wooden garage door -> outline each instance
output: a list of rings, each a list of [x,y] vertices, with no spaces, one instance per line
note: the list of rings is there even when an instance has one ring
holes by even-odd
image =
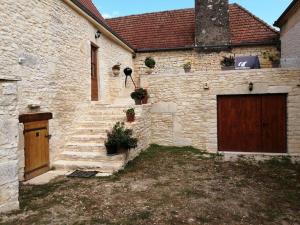
[[[271,95],[247,95],[225,96],[218,96],[218,141],[219,151],[248,152],[281,153],[287,153],[286,120],[286,102],[287,96],[283,94],[273,94]]]

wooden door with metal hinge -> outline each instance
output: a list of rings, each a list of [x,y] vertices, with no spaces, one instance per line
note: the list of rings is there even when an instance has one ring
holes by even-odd
[[[48,121],[46,120],[44,121],[39,121],[29,122],[24,124],[24,130],[25,152],[25,180],[28,180],[40,175],[50,170],[49,155],[49,139],[50,137],[48,129]]]

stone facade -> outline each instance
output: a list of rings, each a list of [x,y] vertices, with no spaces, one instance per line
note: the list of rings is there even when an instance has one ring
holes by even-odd
[[[133,136],[137,138],[138,138],[138,146],[135,150],[131,150],[129,156],[128,160],[132,160],[133,159],[140,154],[141,151],[145,150],[150,146],[151,142],[151,104],[146,104],[148,105],[136,106],[135,109],[137,115],[138,113],[138,117],[137,117],[135,122],[130,124],[131,123],[127,123],[126,126],[127,127],[131,129],[133,129]]]
[[[299,68],[300,66],[300,8],[299,5],[296,11],[287,21],[281,28],[281,46],[282,56],[281,63],[282,67],[295,67]]]
[[[262,69],[260,70],[232,71],[223,71],[197,72],[189,74],[183,74],[143,75],[141,78],[141,84],[149,91],[153,105],[151,110],[152,124],[152,137],[151,142],[163,145],[185,145],[192,146],[212,152],[217,152],[218,148],[217,143],[217,95],[240,94],[287,93],[288,97],[288,153],[293,154],[300,154],[300,89],[299,70],[269,69]],[[249,92],[248,87],[249,82],[254,82],[254,88],[253,92]]]
[[[18,107],[19,114],[32,112],[27,106],[31,104],[39,105],[42,112],[52,112],[54,117],[49,126],[52,137],[50,141],[50,151],[51,163],[62,147],[76,117],[84,113],[84,108],[90,104],[91,94],[90,49],[92,43],[98,46],[99,82],[99,96],[102,102],[110,103],[121,93],[124,86],[124,79],[122,75],[116,78],[112,76],[111,67],[120,62],[122,69],[127,66],[132,67],[132,53],[119,45],[103,34],[99,39],[95,39],[96,27],[62,1],[50,1],[46,0],[36,1],[29,1],[23,0],[19,1],[5,0],[0,5],[1,26],[0,35],[1,39],[0,50],[0,64],[1,74],[18,75],[23,79],[19,84]],[[19,126],[20,137],[19,148],[20,168],[20,176],[22,180],[24,163],[23,125]]]
[[[18,198],[19,187],[18,184],[18,153],[17,149],[18,139],[18,122],[17,99],[17,78],[5,78],[0,75],[0,213],[5,212],[9,210],[18,209],[19,205]]]
[[[191,50],[179,51],[166,51],[158,52],[142,53],[138,53],[134,61],[135,70],[135,74],[137,78],[141,75],[145,74],[147,69],[144,63],[145,58],[148,56],[152,56],[156,61],[156,67],[152,75],[161,74],[178,74],[184,72],[183,65],[188,62],[191,62],[192,66],[192,71],[208,71],[212,70],[216,71],[221,70],[220,62],[223,58],[223,56],[235,55],[237,56],[254,55],[258,55],[260,60],[261,66],[263,68],[268,68],[272,67],[272,62],[269,61],[269,59],[265,58],[263,53],[267,52],[271,54],[275,54],[279,52],[275,46],[257,46],[253,47],[245,47],[233,48],[231,52],[209,53],[203,53]]]

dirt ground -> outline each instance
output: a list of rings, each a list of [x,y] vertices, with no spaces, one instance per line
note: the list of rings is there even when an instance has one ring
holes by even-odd
[[[206,154],[198,150],[188,147],[184,148],[153,146],[139,157],[128,165],[125,170],[111,177],[86,179],[59,177],[47,185],[37,186],[21,185],[20,196],[21,209],[8,215],[0,215],[0,224],[15,225],[41,225],[45,224],[74,225],[104,224],[111,225],[123,224],[128,225],[159,224],[163,225],[200,224],[256,224],[291,224],[295,225],[300,224],[300,165],[291,163],[289,158],[274,159],[264,162],[258,162],[242,159],[235,162],[224,162],[221,155]]]

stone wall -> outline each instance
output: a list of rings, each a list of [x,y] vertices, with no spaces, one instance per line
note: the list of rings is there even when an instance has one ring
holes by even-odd
[[[0,35],[1,39],[0,48],[0,65],[1,73],[19,75],[23,80],[19,83],[18,108],[19,114],[33,112],[27,106],[33,104],[41,106],[39,111],[53,113],[54,119],[50,121],[50,133],[53,137],[50,141],[50,153],[51,163],[63,146],[74,121],[76,121],[77,115],[83,115],[85,107],[89,105],[91,97],[90,58],[91,42],[99,47],[99,95],[102,102],[110,102],[121,93],[124,86],[124,77],[112,77],[111,67],[119,62],[123,67],[128,66],[132,67],[132,54],[103,34],[99,39],[95,39],[96,28],[86,19],[72,9],[62,1],[34,0],[23,0],[17,1],[5,0],[0,3]],[[19,145],[20,171],[20,179],[23,175],[24,159],[22,125],[20,125],[20,141]]]
[[[254,55],[258,55],[260,60],[261,66],[263,68],[268,68],[272,67],[272,63],[262,54],[265,52],[272,54],[278,53],[277,47],[273,46],[257,46],[255,47],[245,47],[233,48],[231,52],[209,53],[200,53],[196,51],[191,50],[179,51],[166,51],[162,52],[142,53],[138,53],[136,58],[134,60],[135,75],[137,80],[139,80],[139,76],[145,74],[147,69],[144,63],[145,57],[152,56],[156,61],[156,67],[153,74],[178,74],[184,72],[183,65],[188,62],[191,62],[192,66],[192,72],[198,71],[202,71],[221,70],[220,62],[224,56],[236,55],[237,56]]]
[[[134,133],[133,132],[134,137],[138,138],[138,147],[135,149],[130,151],[129,157],[128,160],[131,160],[138,156],[142,151],[147,149],[150,146],[151,142],[151,104],[146,104],[148,105],[136,106],[135,107],[136,117],[136,121],[133,123],[126,123],[126,127],[133,129]]]
[[[300,66],[300,7],[298,7],[297,11],[294,13],[284,25],[281,29],[281,46],[282,56],[281,63],[282,67],[295,67],[299,68]]]
[[[18,155],[17,151],[18,141],[18,123],[17,100],[17,78],[4,78],[0,75],[0,213],[10,210],[18,209],[19,205],[18,198],[18,183]]]
[[[163,145],[189,145],[212,152],[218,151],[217,140],[217,95],[240,94],[288,93],[288,153],[300,153],[300,83],[299,70],[285,69],[262,69],[260,70],[230,71],[221,71],[199,72],[187,74],[181,73],[182,74],[143,75],[141,78],[141,85],[148,89],[153,105],[151,111],[152,123],[151,127],[152,133],[152,137],[151,142]],[[249,92],[248,87],[249,82],[254,82],[254,88],[253,92]]]

